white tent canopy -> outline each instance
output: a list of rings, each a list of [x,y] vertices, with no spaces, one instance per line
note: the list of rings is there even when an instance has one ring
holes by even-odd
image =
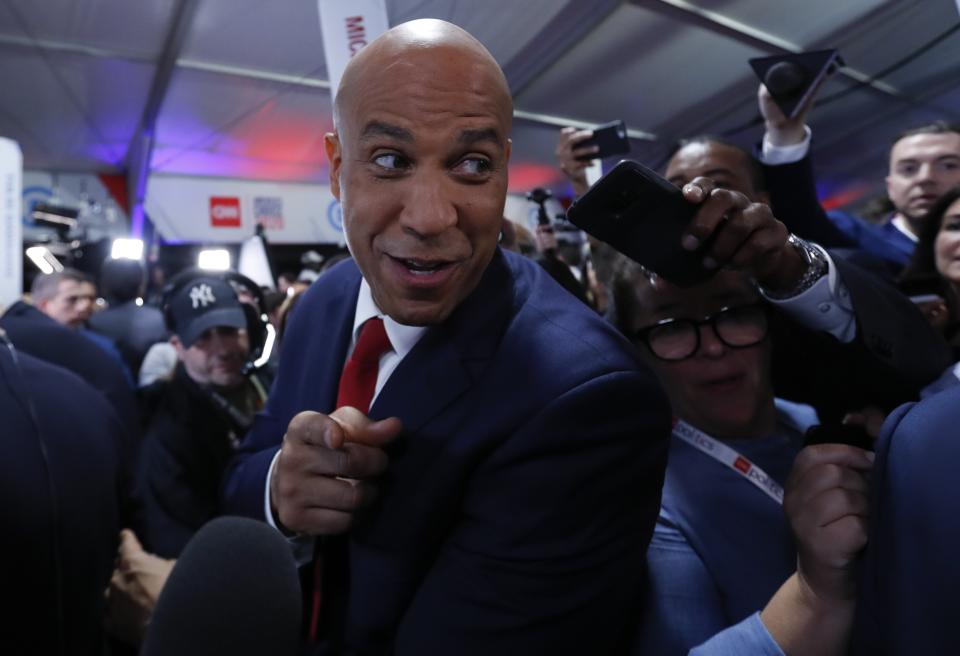
[[[442,18],[460,25],[479,38],[504,67],[517,105],[510,189],[520,191],[539,185],[563,185],[553,157],[558,124],[594,125],[621,117],[636,135],[631,156],[652,165],[661,162],[676,138],[704,132],[723,133],[756,117],[756,80],[746,60],[755,56],[837,47],[848,64],[821,95],[850,92],[814,111],[815,159],[820,176],[834,192],[863,185],[880,190],[890,138],[903,127],[937,118],[960,119],[960,34],[952,33],[930,47],[930,42],[960,22],[955,0],[630,0],[386,0],[391,24],[422,17]],[[331,125],[331,110],[316,0],[10,0],[0,5],[0,135],[19,141],[28,170],[128,173],[132,177],[156,173],[324,184],[327,173],[321,138]],[[733,136],[748,146],[760,137],[756,125]],[[874,81],[871,77],[916,52],[916,58]],[[142,145],[152,138],[152,155],[144,162]]]

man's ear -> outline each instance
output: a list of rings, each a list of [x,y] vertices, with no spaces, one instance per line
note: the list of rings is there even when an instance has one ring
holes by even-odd
[[[324,144],[329,164],[330,185],[333,196],[339,201],[341,200],[340,189],[340,172],[342,161],[341,143],[337,132],[325,133],[324,140]]]
[[[182,359],[183,354],[186,349],[178,336],[174,334],[169,338],[169,342],[173,345],[177,353],[178,359]]]

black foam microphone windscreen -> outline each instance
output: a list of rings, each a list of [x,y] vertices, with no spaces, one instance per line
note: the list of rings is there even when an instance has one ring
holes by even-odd
[[[836,49],[823,50],[779,55],[750,59],[749,64],[770,93],[773,100],[787,117],[795,117],[803,108],[807,100],[815,91],[819,82],[845,64]]]
[[[261,522],[237,517],[221,517],[208,523],[188,543],[173,569],[158,600],[141,652],[142,656],[185,656],[222,654],[232,656],[294,656],[299,650],[302,600],[296,566],[288,543],[276,530]]]

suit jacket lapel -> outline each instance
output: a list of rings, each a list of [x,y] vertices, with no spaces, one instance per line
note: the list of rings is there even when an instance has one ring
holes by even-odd
[[[413,433],[460,396],[471,386],[495,353],[505,328],[514,291],[507,262],[498,249],[477,287],[443,324],[431,327],[393,373],[371,408],[370,416],[376,419],[397,416],[403,420],[405,434]]]
[[[317,332],[316,347],[316,361],[326,363],[321,368],[323,374],[314,388],[304,385],[303,393],[312,404],[319,404],[318,411],[326,413],[332,412],[335,408],[341,374],[352,338],[353,325],[361,276],[355,265],[351,264],[351,271],[344,278],[339,293],[332,293],[325,295],[327,300],[319,310],[317,325],[324,327]]]

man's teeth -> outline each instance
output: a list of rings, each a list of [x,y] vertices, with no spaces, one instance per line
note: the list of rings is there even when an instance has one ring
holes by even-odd
[[[435,271],[441,267],[442,263],[423,263],[410,260],[403,260],[404,265],[413,273],[430,273]]]

